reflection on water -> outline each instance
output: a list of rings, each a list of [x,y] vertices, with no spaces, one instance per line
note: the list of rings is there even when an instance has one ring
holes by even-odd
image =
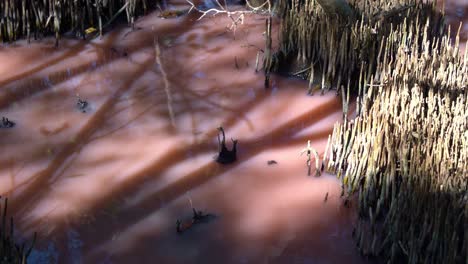
[[[163,20],[152,14],[138,21],[136,32],[124,27],[109,32],[103,39],[90,41],[64,40],[59,50],[53,49],[54,39],[46,40],[28,46],[21,42],[15,47],[0,51],[0,113],[18,124],[14,129],[0,130],[0,193],[8,195],[12,202],[12,210],[24,234],[39,230],[41,242],[29,259],[34,263],[365,263],[356,253],[351,237],[352,211],[343,207],[338,182],[331,176],[307,177],[306,158],[298,154],[309,139],[321,154],[334,123],[341,118],[340,100],[332,93],[321,96],[305,97],[307,83],[275,76],[271,90],[263,90],[263,74],[255,72],[256,47],[263,47],[264,20],[252,15],[234,32],[227,29],[231,22],[227,17],[207,18],[197,22],[195,15]],[[217,151],[217,129],[223,125],[228,136],[239,140],[238,162],[225,166],[213,162]],[[217,216],[213,221],[197,225],[182,234],[176,234],[176,219],[190,219],[192,207]],[[89,111],[82,112],[77,107],[77,96],[89,102]],[[155,40],[160,46],[160,65],[156,59]],[[175,127],[171,125],[169,109],[173,110]],[[162,67],[168,75],[166,81],[161,73]],[[269,160],[275,160],[278,164],[268,165]]]
[[[43,249],[33,249],[29,257],[28,258],[28,263],[58,263],[59,258],[59,254],[55,246],[55,242],[50,242],[45,246],[43,246]]]

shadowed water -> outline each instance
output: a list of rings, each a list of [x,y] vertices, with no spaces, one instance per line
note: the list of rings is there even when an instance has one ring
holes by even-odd
[[[172,19],[161,19],[154,13],[137,21],[135,31],[123,26],[108,32],[103,38],[90,41],[62,40],[59,49],[55,49],[53,38],[28,45],[21,41],[0,49],[0,114],[15,122],[15,128],[0,129],[0,193],[8,196],[20,231],[27,236],[38,230],[40,243],[29,259],[34,263],[353,263],[366,263],[358,255],[351,237],[352,211],[344,207],[340,196],[341,188],[334,176],[307,177],[306,156],[299,156],[308,139],[321,155],[335,123],[342,118],[340,98],[333,92],[320,96],[306,97],[307,83],[275,76],[270,89],[263,89],[263,71],[256,72],[256,55],[264,46],[265,20],[259,16],[246,16],[244,23],[230,29],[232,20],[222,15],[197,21],[198,15],[192,14]],[[229,148],[231,138],[239,140],[237,161],[229,166],[214,162],[217,151],[217,129],[220,125],[224,127]],[[176,219],[190,220],[192,207],[215,216],[209,221],[198,224],[182,234],[176,233]],[[84,112],[77,108],[78,97],[89,102]],[[184,5],[173,3],[172,8],[188,8]]]

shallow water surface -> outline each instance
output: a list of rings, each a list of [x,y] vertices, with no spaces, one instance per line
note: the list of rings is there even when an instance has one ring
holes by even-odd
[[[0,114],[15,122],[15,128],[0,129],[0,193],[8,196],[21,233],[39,232],[40,243],[30,258],[32,263],[361,263],[368,262],[357,255],[351,236],[352,211],[343,206],[338,181],[331,175],[307,176],[306,157],[299,154],[309,139],[321,155],[335,123],[342,118],[340,98],[331,92],[324,95],[306,96],[306,82],[274,76],[270,90],[263,89],[264,74],[255,71],[257,54],[264,46],[264,18],[250,15],[234,31],[229,28],[232,20],[223,16],[197,21],[195,14],[172,19],[160,19],[155,12],[139,20],[134,31],[122,26],[106,34],[104,38],[90,41],[62,40],[59,49],[53,48],[54,39],[47,39],[27,45],[22,41],[0,50]],[[227,166],[214,162],[217,151],[217,129],[220,125],[224,127],[229,148],[232,138],[239,140],[238,161]],[[176,233],[176,220],[188,221],[192,213],[192,207],[214,215],[208,222],[198,224],[182,234]],[[78,98],[89,103],[82,110],[77,107]],[[173,8],[187,8],[174,3]]]

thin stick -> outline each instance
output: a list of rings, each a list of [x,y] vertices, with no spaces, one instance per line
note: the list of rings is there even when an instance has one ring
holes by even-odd
[[[155,53],[155,58],[156,62],[159,66],[160,71],[163,79],[164,84],[164,88],[166,95],[167,99],[167,103],[169,114],[170,119],[171,121],[171,125],[175,128],[176,128],[175,117],[174,112],[172,106],[172,95],[170,89],[170,85],[169,81],[167,77],[167,74],[162,63],[161,58],[161,53],[159,45],[159,42],[157,38],[154,39]]]

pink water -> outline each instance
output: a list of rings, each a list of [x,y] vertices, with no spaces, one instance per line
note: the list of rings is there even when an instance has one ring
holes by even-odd
[[[333,92],[322,96],[306,96],[307,83],[275,76],[270,90],[263,89],[263,73],[255,71],[256,54],[263,46],[264,19],[258,16],[246,16],[244,23],[229,31],[231,20],[223,15],[198,21],[196,14],[173,19],[161,19],[154,13],[138,20],[136,32],[122,26],[106,34],[104,38],[90,41],[62,40],[59,49],[53,48],[54,39],[47,39],[27,45],[23,41],[0,48],[0,114],[17,123],[13,129],[0,129],[0,193],[10,198],[10,213],[14,214],[21,234],[39,233],[39,244],[30,259],[34,263],[366,263],[357,253],[351,235],[353,211],[342,206],[339,183],[333,176],[307,177],[306,156],[299,156],[308,139],[321,154],[334,123],[342,118],[341,101]],[[216,128],[222,125],[226,131],[229,143],[231,137],[239,140],[238,161],[230,166],[214,163],[217,150]],[[211,222],[199,224],[181,235],[175,232],[177,219],[191,219],[191,204],[199,210],[217,215]],[[76,109],[77,95],[90,103],[85,114]],[[155,42],[160,46],[161,66],[155,58]],[[276,165],[267,165],[268,160],[278,161]],[[172,6],[180,8],[182,2]],[[164,74],[168,84],[165,88]]]

